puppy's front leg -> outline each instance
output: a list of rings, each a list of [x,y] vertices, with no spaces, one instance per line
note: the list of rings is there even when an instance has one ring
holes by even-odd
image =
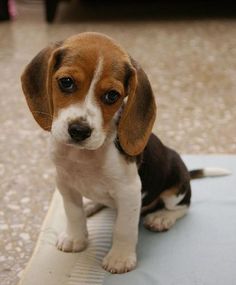
[[[87,230],[85,212],[84,214],[82,199],[81,195],[76,191],[70,188],[63,183],[58,182],[57,183],[58,188],[62,195],[64,206],[66,217],[66,230],[59,235],[56,246],[60,250],[67,252],[78,252],[83,250],[86,248],[88,241],[88,234]]]
[[[112,247],[109,252],[105,257],[103,261],[103,268],[108,271],[112,273],[124,273],[130,271],[135,268],[137,261],[136,252],[136,248],[138,237],[138,225],[140,216],[141,200],[141,188],[140,181],[136,182],[132,186],[126,187],[125,191],[120,195],[116,197],[117,209],[117,216],[114,230],[113,235],[113,242]]]

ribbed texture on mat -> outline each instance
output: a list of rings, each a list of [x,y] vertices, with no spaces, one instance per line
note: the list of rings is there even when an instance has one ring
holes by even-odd
[[[103,257],[106,255],[109,250],[111,245],[112,233],[113,223],[114,225],[115,212],[111,210],[107,209],[102,211],[99,215],[95,215],[92,219],[88,219],[89,239],[89,246],[86,251],[81,253],[79,258],[71,272],[69,280],[67,285],[83,285],[87,284],[92,285],[96,285],[103,284],[104,277],[106,273],[101,266]]]

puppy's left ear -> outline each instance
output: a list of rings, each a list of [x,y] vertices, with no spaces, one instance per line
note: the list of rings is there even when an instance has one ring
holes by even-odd
[[[31,61],[26,67],[21,77],[22,87],[28,106],[34,118],[41,128],[47,131],[50,131],[52,122],[53,114],[53,106],[51,90],[51,79],[53,70],[60,62],[63,54],[63,50],[61,47],[61,41],[60,43],[56,43],[49,46],[40,51]]]
[[[147,143],[152,130],[156,115],[156,106],[154,97],[151,86],[146,74],[140,66],[132,59],[131,61],[133,66],[130,70],[130,75],[128,81],[128,85],[127,90],[128,100],[121,117],[118,128],[118,136],[120,144],[125,153],[131,156],[139,155],[144,149]]]

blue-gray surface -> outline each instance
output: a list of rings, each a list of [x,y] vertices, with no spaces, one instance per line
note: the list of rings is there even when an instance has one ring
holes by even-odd
[[[212,166],[213,167],[223,167],[232,171],[232,175],[218,178],[208,178],[192,181],[192,189],[193,193],[192,204],[188,215],[178,221],[176,225],[170,230],[164,233],[152,233],[146,230],[140,224],[140,230],[138,250],[138,264],[137,269],[129,273],[118,275],[114,275],[107,273],[104,281],[104,285],[124,285],[128,284],[141,285],[147,284],[164,285],[223,285],[236,285],[236,156],[231,156],[223,155],[221,156],[184,156],[184,159],[189,169]]]

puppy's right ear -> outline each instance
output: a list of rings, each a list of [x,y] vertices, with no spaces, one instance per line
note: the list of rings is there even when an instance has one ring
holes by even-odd
[[[125,153],[131,156],[136,156],[140,154],[144,149],[149,139],[155,119],[156,115],[156,105],[155,100],[151,86],[147,76],[143,70],[136,61],[131,58],[132,69],[129,68],[129,75],[127,92],[128,98],[127,102],[124,107],[119,123],[118,128],[118,136],[121,147]]]
[[[52,68],[50,68],[52,61],[52,56],[55,50],[60,45],[55,45],[45,48],[39,52],[26,67],[21,77],[22,88],[29,108],[33,115],[36,121],[44,130],[48,131],[52,130],[51,129],[53,114],[53,107],[50,87],[51,83],[51,76]]]

